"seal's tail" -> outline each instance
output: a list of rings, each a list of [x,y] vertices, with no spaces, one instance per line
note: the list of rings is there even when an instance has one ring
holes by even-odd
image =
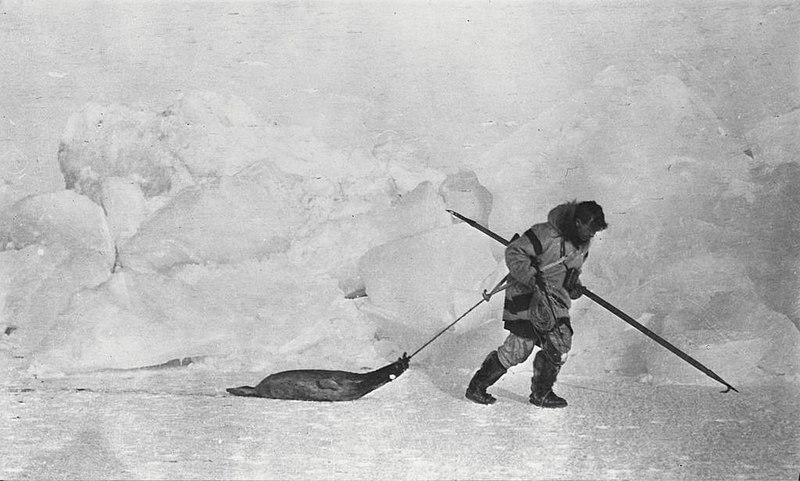
[[[226,391],[234,395],[238,396],[255,397],[259,397],[259,396],[255,388],[250,386],[240,386],[242,387],[231,388],[227,388]]]

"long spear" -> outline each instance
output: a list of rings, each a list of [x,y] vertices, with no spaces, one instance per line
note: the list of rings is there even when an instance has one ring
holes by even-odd
[[[727,388],[723,393],[731,391],[740,392],[708,368],[672,344],[656,334],[628,315],[582,285],[581,289],[583,293],[592,300],[618,317],[677,356],[708,376],[726,386]],[[446,210],[452,215],[491,237],[506,246],[508,246],[510,242],[477,222],[462,215],[452,210]]]
[[[708,376],[719,382],[728,388],[722,392],[727,392],[731,390],[738,392],[738,390],[725,381],[712,371],[696,360],[653,332],[643,325],[638,322],[628,315],[585,287],[581,286],[582,291],[585,295],[629,324],[667,349],[688,363]]]

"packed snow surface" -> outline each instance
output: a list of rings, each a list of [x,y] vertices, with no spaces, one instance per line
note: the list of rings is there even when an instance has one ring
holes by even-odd
[[[800,469],[797,421],[800,326],[800,168],[798,164],[798,7],[778,2],[727,4],[446,3],[343,4],[213,3],[67,3],[50,6],[4,1],[0,78],[10,91],[0,102],[0,342],[7,419],[2,428],[2,478],[229,478],[330,479],[643,478],[794,479]],[[506,275],[501,244],[448,214],[450,208],[508,238],[545,219],[552,206],[574,199],[600,202],[611,227],[597,236],[581,278],[585,285],[720,375],[741,393],[718,394],[719,384],[584,297],[574,304],[575,342],[557,387],[571,406],[555,413],[526,404],[530,363],[516,367],[493,389],[501,401],[489,408],[464,401],[463,390],[484,356],[502,341],[502,294],[480,301]],[[301,368],[369,371],[416,350],[473,307],[470,313],[412,359],[409,372],[357,402],[322,404],[230,398],[224,387],[256,383],[270,372]]]
[[[229,397],[220,387],[228,383],[250,382],[257,372],[224,376],[201,369],[184,369],[174,373],[157,372],[97,375],[22,384],[8,391],[4,411],[8,420],[0,428],[3,439],[14,438],[4,451],[3,474],[6,479],[292,479],[352,480],[439,479],[664,479],[760,480],[793,479],[797,474],[798,391],[795,386],[783,385],[722,395],[715,389],[688,386],[654,387],[612,378],[603,381],[566,375],[559,382],[559,393],[571,401],[567,409],[551,411],[532,407],[527,401],[530,368],[513,371],[493,388],[499,402],[489,408],[463,400],[462,386],[442,386],[431,383],[422,372],[413,368],[393,382],[355,402],[321,403]]]

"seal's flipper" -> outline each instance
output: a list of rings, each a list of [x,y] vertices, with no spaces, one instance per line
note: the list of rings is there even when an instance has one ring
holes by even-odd
[[[334,379],[326,378],[321,378],[316,381],[316,385],[320,388],[326,390],[332,390],[337,391],[342,389],[342,385]]]
[[[231,388],[227,388],[226,391],[230,393],[237,396],[256,397],[260,397],[255,388],[250,386],[240,386],[242,387]]]

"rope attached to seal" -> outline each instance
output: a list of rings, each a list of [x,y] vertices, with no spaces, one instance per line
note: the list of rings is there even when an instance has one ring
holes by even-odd
[[[484,290],[479,301],[437,334],[410,355],[407,359],[410,359],[448,330],[465,317],[471,312],[484,302],[488,303],[493,295],[504,290],[509,286],[508,279],[508,274],[489,292]]]

